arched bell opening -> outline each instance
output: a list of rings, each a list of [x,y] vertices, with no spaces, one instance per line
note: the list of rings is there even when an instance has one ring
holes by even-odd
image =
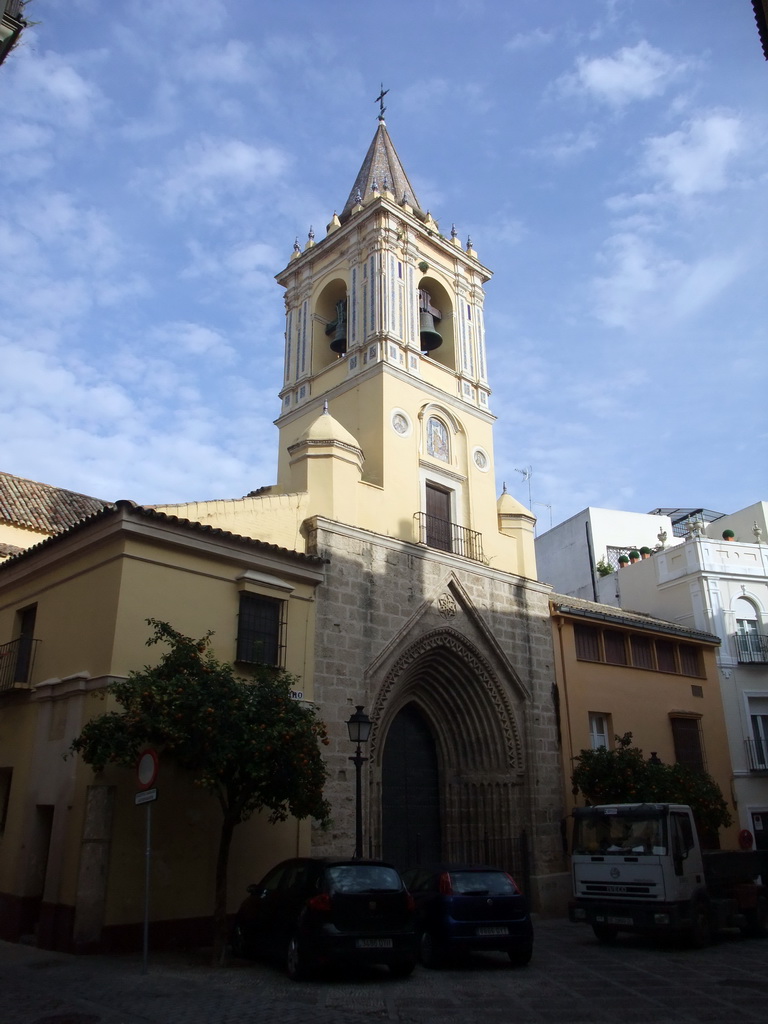
[[[371,851],[402,866],[437,859],[492,861],[514,868],[518,841],[526,820],[523,778],[523,750],[517,718],[523,711],[470,640],[452,629],[439,629],[422,637],[392,666],[370,714],[375,724],[371,739]]]
[[[313,352],[312,369],[313,375],[331,364],[346,353],[349,343],[349,308],[347,284],[344,280],[337,278],[327,283],[318,296],[313,309]]]
[[[453,370],[456,368],[455,350],[454,305],[446,288],[434,277],[425,276],[420,281],[418,287],[419,329],[419,343],[422,351],[435,361]]]

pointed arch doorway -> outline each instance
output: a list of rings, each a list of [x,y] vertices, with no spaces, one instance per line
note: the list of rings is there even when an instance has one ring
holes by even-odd
[[[522,692],[514,699],[481,651],[469,638],[453,629],[444,627],[429,631],[407,648],[386,673],[373,709],[372,762],[379,770],[373,810],[372,850],[401,867],[431,860],[492,860],[512,866],[514,838],[521,832],[525,802],[523,749],[516,721],[522,716]]]
[[[395,717],[388,732],[382,758],[382,846],[384,858],[403,868],[411,864],[441,860],[441,837],[438,763],[435,742],[426,719],[415,704],[411,703],[402,708]]]

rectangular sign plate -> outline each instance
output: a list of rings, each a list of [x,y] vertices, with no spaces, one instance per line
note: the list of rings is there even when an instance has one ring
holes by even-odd
[[[135,794],[135,804],[140,805],[148,803],[156,800],[158,796],[158,792],[156,788],[146,790]]]

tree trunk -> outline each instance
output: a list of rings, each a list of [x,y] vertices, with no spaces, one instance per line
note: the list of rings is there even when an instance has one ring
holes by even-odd
[[[214,966],[223,966],[225,962],[228,942],[227,905],[227,886],[228,862],[233,832],[238,820],[229,815],[225,814],[222,823],[216,866],[214,914],[214,943],[213,962]]]

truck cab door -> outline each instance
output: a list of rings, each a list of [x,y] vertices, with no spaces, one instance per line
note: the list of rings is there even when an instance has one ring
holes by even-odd
[[[672,883],[677,891],[677,898],[683,900],[689,898],[697,887],[703,884],[703,866],[692,820],[688,814],[681,812],[672,812],[669,819],[670,835],[670,847],[672,858],[673,874]]]

